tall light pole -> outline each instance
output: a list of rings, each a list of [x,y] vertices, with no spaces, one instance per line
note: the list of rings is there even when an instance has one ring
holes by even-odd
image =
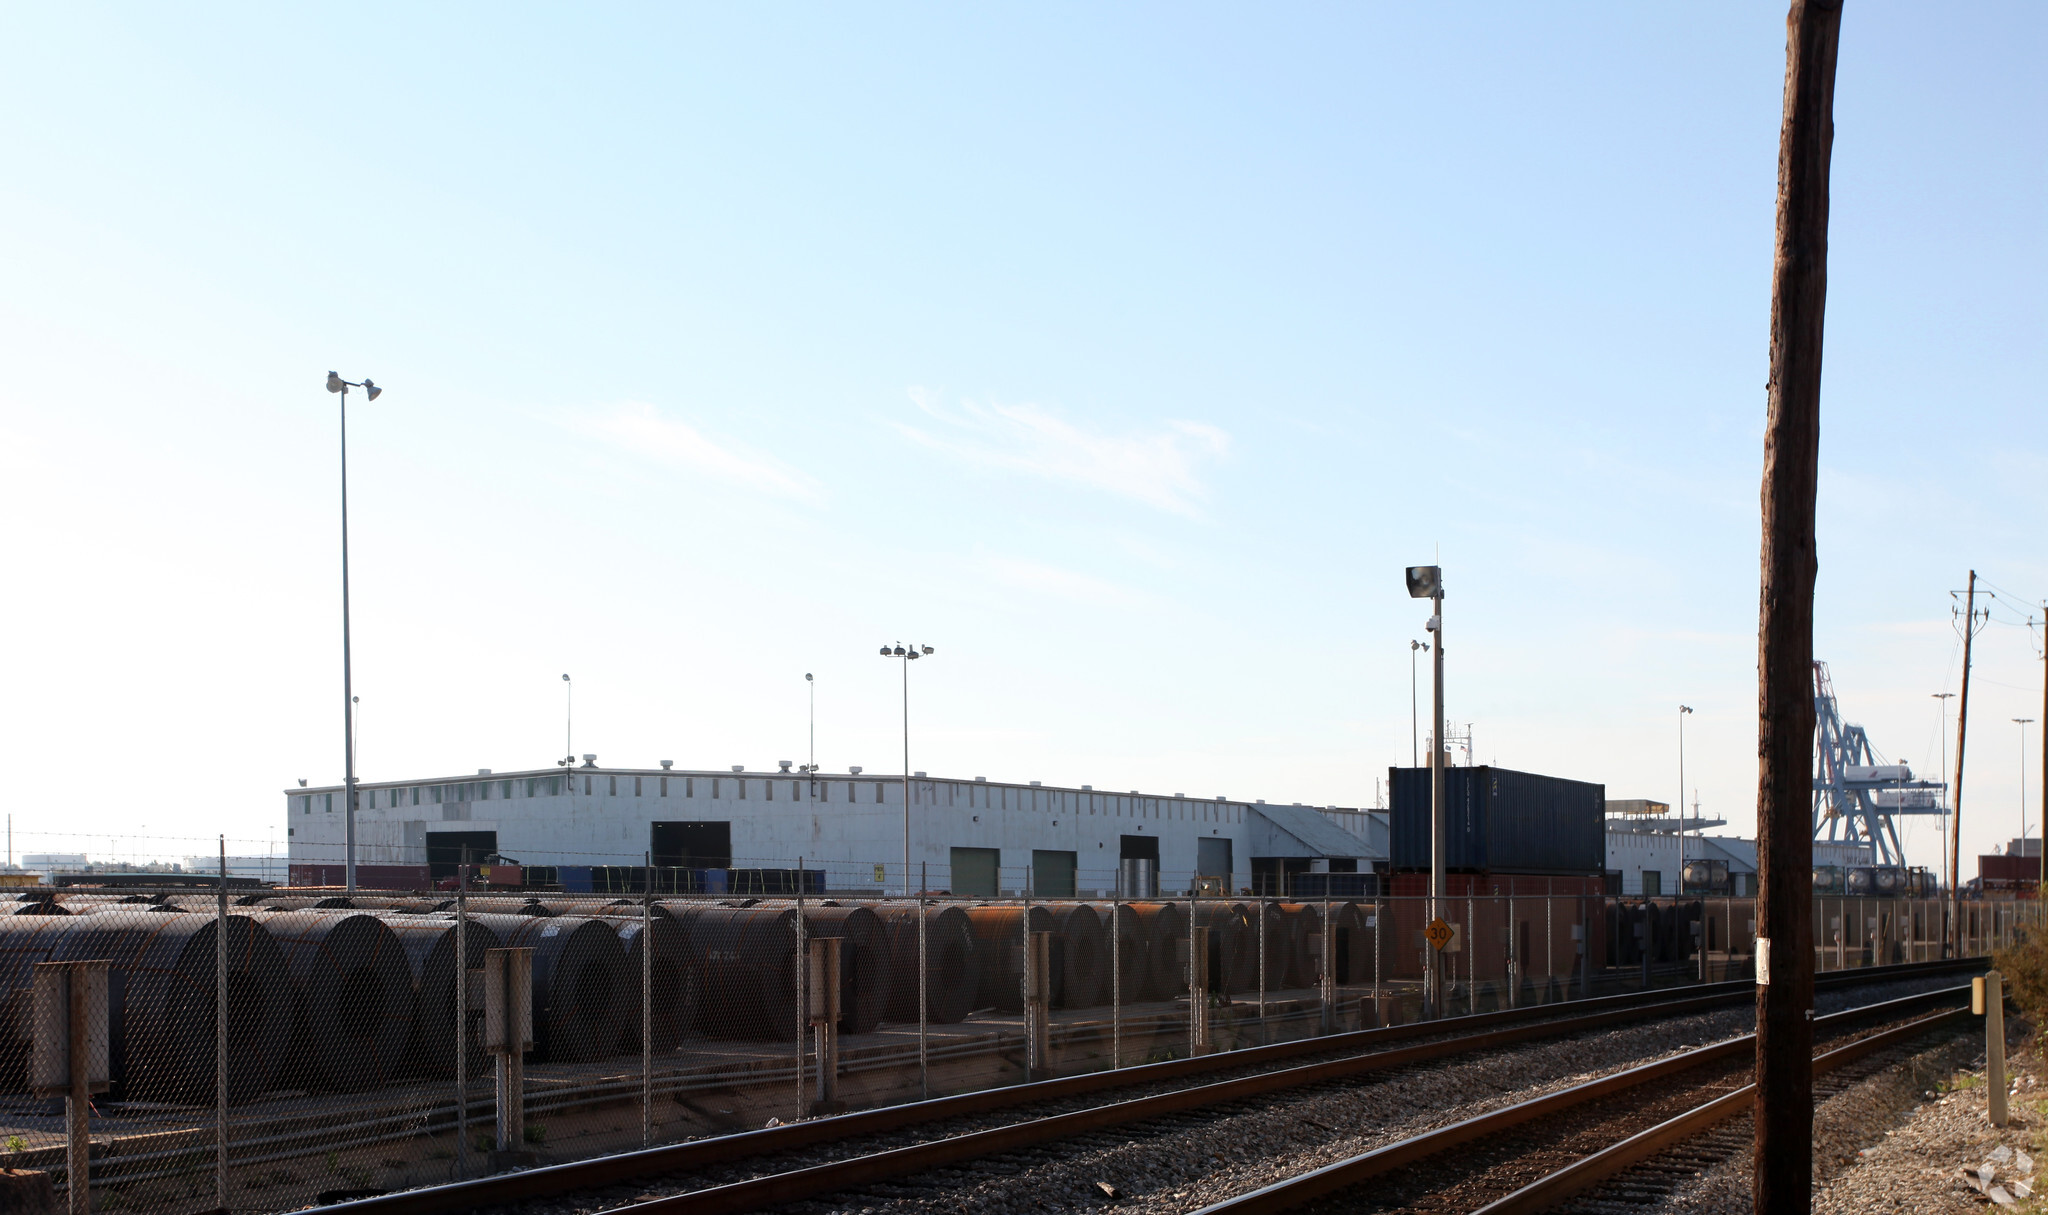
[[[909,751],[908,695],[907,674],[909,662],[934,653],[934,647],[914,645],[906,646],[899,642],[893,646],[884,645],[880,650],[882,657],[901,659],[903,675],[903,735],[904,877],[904,889],[907,896],[911,888],[911,813],[912,791]]]
[[[815,761],[815,685],[813,673],[807,672],[805,676],[809,702],[809,719],[808,762],[807,771],[814,773],[817,769]]]
[[[1411,597],[1431,599],[1432,613],[1425,628],[1433,634],[1433,719],[1431,773],[1431,872],[1428,913],[1432,928],[1440,920],[1439,903],[1445,896],[1444,807],[1446,798],[1443,745],[1444,735],[1444,688],[1442,616],[1443,589],[1440,566],[1408,567],[1405,580]],[[1429,964],[1425,978],[1425,1003],[1429,1017],[1444,1015],[1440,948],[1427,950]]]
[[[561,678],[565,685],[565,758],[563,762],[565,768],[573,765],[574,758],[573,737],[573,682],[569,673],[563,673]]]
[[[1676,808],[1678,812],[1678,892],[1681,899],[1684,894],[1685,870],[1685,827],[1684,730],[1685,718],[1694,712],[1689,706],[1681,704],[1678,708],[1678,761],[1680,785]]]
[[[1416,660],[1418,651],[1427,652],[1431,647],[1427,644],[1411,639],[1411,767],[1419,766],[1419,722],[1417,706],[1416,675]]]
[[[2020,831],[2018,839],[2020,855],[2024,856],[2024,847],[2027,835],[2025,824],[2026,798],[2025,791],[2025,725],[2032,723],[2034,719],[2015,717],[2012,721],[2019,726],[2020,739],[2019,756],[2019,783]]]
[[[369,401],[374,401],[383,391],[368,378],[358,383],[345,381],[330,369],[326,383],[327,390],[340,395],[340,475],[342,592],[345,742],[345,886],[350,893],[356,890],[356,825],[357,795],[355,771],[354,716],[352,680],[347,514],[346,446],[346,403],[348,388],[361,387]]]
[[[1946,701],[1955,697],[1955,693],[1944,693],[1929,694],[1940,702],[1940,725],[1938,730],[1941,752],[1941,771],[1944,777],[1944,787],[1942,800],[1941,829],[1942,851],[1936,867],[1938,877],[1945,874],[1948,854],[1949,812],[1949,801],[1946,788],[1947,771],[1946,756]]]

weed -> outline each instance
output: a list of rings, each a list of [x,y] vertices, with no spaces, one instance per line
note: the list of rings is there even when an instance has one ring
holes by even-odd
[[[528,1123],[524,1129],[524,1138],[527,1143],[538,1144],[545,1142],[546,1136],[546,1129],[543,1124],[535,1123]]]
[[[27,1146],[24,1138],[19,1135],[9,1135],[6,1141],[6,1151],[10,1153],[18,1153],[26,1150]]]

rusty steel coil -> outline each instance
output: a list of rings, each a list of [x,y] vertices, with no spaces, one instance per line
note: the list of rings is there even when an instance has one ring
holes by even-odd
[[[361,911],[306,910],[258,913],[258,919],[283,953],[297,1000],[294,1027],[294,1062],[308,1086],[333,1091],[355,1091],[385,1085],[401,1073],[412,1034],[414,975],[399,936],[377,915]]]
[[[1023,973],[1025,908],[1020,905],[971,906],[965,909],[975,936],[981,961],[981,984],[976,1006],[1015,1012],[1023,1009]],[[1035,904],[1030,907],[1030,931],[1053,931],[1053,918],[1046,906]]]
[[[673,900],[666,905],[686,929],[688,956],[699,973],[698,1029],[708,1037],[727,1040],[794,1041],[801,1029],[796,982],[797,915],[794,908],[729,907]]]
[[[294,1004],[282,955],[268,933],[248,916],[233,916],[218,931],[213,916],[101,913],[66,917],[10,917],[0,920],[0,974],[4,978],[8,1040],[25,1042],[28,993],[36,961],[109,960],[111,1099],[203,1104],[215,1091],[216,934],[225,935],[228,966],[228,1092],[231,1100],[248,1100],[271,1087],[288,1055]]]
[[[397,911],[377,913],[399,941],[411,973],[413,995],[411,1033],[405,1055],[407,1069],[416,1074],[435,1078],[453,1075],[457,1010],[457,923],[453,915],[431,917]],[[498,934],[471,916],[463,933],[469,971],[483,968],[487,951],[500,946]],[[466,1070],[469,1076],[482,1075],[487,1061],[482,1042],[482,1008],[474,1006],[467,1011],[465,1039],[469,1061]]]
[[[698,976],[687,955],[687,929],[666,915],[654,915],[648,920],[623,914],[605,917],[617,933],[624,952],[625,1020],[620,1049],[634,1051],[640,1048],[643,970],[649,980],[647,1006],[652,1029],[651,1044],[655,1051],[672,1050],[697,1021],[699,997]]]
[[[1141,999],[1168,999],[1187,989],[1185,966],[1179,956],[1179,943],[1185,939],[1185,918],[1181,907],[1175,903],[1147,901],[1128,903],[1136,916],[1140,931],[1139,938],[1147,973]]]
[[[980,987],[981,960],[971,923],[965,911],[957,906],[933,905],[925,908],[926,1014],[929,1023],[958,1023],[974,1010]],[[887,932],[891,981],[885,1017],[896,1022],[916,1022],[918,1014],[918,907],[900,904],[878,904],[869,906]]]
[[[585,1062],[617,1053],[626,1011],[625,955],[613,926],[599,918],[485,914],[473,916],[473,921],[494,930],[503,948],[532,948],[532,1009],[537,1059],[550,1062]]]

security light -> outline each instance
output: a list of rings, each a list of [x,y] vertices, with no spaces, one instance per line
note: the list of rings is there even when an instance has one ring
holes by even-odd
[[[335,371],[329,371],[326,383],[327,390],[333,393],[338,393],[342,392],[345,384]]]
[[[361,383],[366,392],[367,399],[373,401],[381,394],[382,389],[376,386],[373,381],[367,378]]]
[[[1441,580],[1440,567],[1436,566],[1407,567],[1406,574],[1407,587],[1412,598],[1431,598],[1441,593]]]

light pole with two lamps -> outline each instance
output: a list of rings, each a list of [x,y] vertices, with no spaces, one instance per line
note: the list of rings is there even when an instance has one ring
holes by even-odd
[[[903,664],[903,787],[904,827],[903,880],[906,897],[910,892],[912,883],[911,872],[911,812],[912,790],[908,735],[908,696],[907,673],[909,662],[934,653],[934,647],[914,645],[906,646],[899,642],[892,646],[885,645],[879,650],[882,657],[900,659]]]
[[[361,382],[347,382],[330,369],[326,382],[327,390],[340,395],[341,548],[345,741],[345,887],[350,892],[356,891],[356,822],[357,800],[354,735],[354,697],[352,691],[347,513],[346,448],[346,403],[348,388],[363,388],[367,400],[374,401],[383,391],[367,377]]]
[[[1429,598],[1433,611],[1425,627],[1434,637],[1433,666],[1433,719],[1431,773],[1431,868],[1428,906],[1429,928],[1432,948],[1427,949],[1428,966],[1425,977],[1425,1014],[1431,1018],[1444,1016],[1440,935],[1444,931],[1438,905],[1445,896],[1444,812],[1446,798],[1443,743],[1444,721],[1444,682],[1442,626],[1443,589],[1440,566],[1407,567],[1406,576],[1407,589],[1412,598]]]

